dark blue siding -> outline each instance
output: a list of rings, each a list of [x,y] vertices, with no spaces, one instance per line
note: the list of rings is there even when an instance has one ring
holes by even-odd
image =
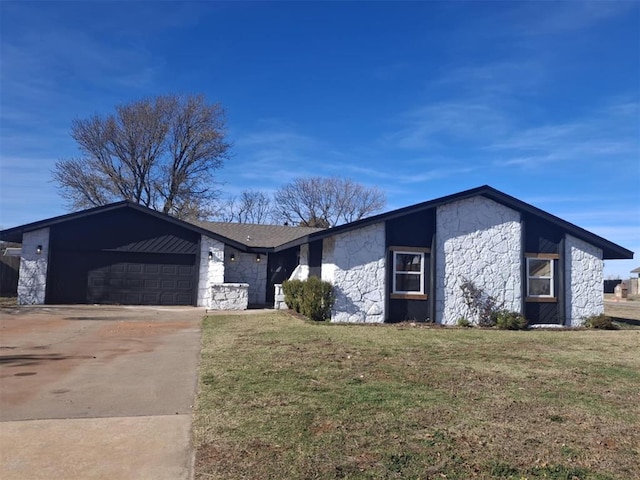
[[[560,253],[559,249],[561,241],[564,236],[564,232],[555,225],[532,215],[524,214],[525,226],[525,248],[527,253]]]
[[[118,210],[109,211],[59,224],[52,227],[50,235],[53,250],[57,249],[69,251],[113,251],[151,253],[193,254],[198,251],[199,234],[150,215],[131,209]]]
[[[385,224],[386,246],[431,248],[432,240],[435,230],[435,209],[427,209],[393,219],[387,220]],[[392,254],[390,251],[387,255],[387,322],[414,321],[423,322],[430,318],[431,314],[430,304],[433,299],[424,300],[394,299],[390,298],[393,282],[393,261]],[[431,272],[431,256],[427,254],[425,260],[424,290],[426,294],[432,290],[430,286]]]

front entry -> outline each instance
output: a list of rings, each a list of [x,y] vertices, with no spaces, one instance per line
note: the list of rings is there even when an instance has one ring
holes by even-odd
[[[298,265],[299,259],[299,247],[295,247],[290,249],[275,253],[269,254],[268,259],[268,265],[267,269],[268,273],[266,297],[266,304],[271,306],[274,302],[274,285],[279,284],[288,279]]]

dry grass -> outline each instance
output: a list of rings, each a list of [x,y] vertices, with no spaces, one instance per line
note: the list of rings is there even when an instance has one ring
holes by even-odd
[[[0,297],[0,307],[13,307],[17,306],[17,297]]]
[[[517,332],[471,329],[437,329],[420,327],[337,325],[306,322],[281,312],[258,315],[209,317],[204,324],[200,386],[195,421],[197,479],[372,479],[417,478],[480,479],[640,479],[640,331],[537,331]]]
[[[623,301],[617,302],[605,299],[605,314],[612,318],[617,323],[621,326],[640,326],[640,301],[635,300],[633,301]]]

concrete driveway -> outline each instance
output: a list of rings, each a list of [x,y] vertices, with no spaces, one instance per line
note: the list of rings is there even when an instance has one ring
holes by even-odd
[[[188,479],[192,477],[191,423],[200,347],[200,321],[205,314],[204,309],[181,307],[46,306],[0,309],[0,475],[1,479],[113,479]]]

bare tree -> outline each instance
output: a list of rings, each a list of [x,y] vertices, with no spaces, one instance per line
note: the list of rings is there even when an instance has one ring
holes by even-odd
[[[211,213],[210,204],[218,196],[214,174],[228,156],[229,144],[225,140],[225,115],[220,105],[207,103],[203,96],[186,96],[168,95],[137,101],[116,107],[115,113],[103,116],[97,115],[87,119],[75,120],[72,124],[71,135],[78,144],[81,155],[77,158],[58,160],[53,172],[53,179],[72,208],[86,208],[125,199],[180,217],[206,217]]]
[[[334,177],[310,177],[308,178],[299,178],[279,189],[274,196],[274,209],[279,219],[293,225],[297,224],[305,226],[322,227],[332,227],[342,223],[351,222],[381,211],[386,203],[385,195],[381,190],[375,187],[366,187],[349,179]]]
[[[237,221],[240,223],[247,223],[264,224],[269,222],[271,218],[272,208],[272,204],[271,197],[265,192],[254,190],[246,190],[241,193],[237,206]]]
[[[215,215],[220,221],[242,223],[265,224],[269,223],[272,219],[272,203],[271,196],[264,192],[256,190],[246,190],[241,193],[239,198],[235,197],[231,197],[219,203],[219,207]]]

